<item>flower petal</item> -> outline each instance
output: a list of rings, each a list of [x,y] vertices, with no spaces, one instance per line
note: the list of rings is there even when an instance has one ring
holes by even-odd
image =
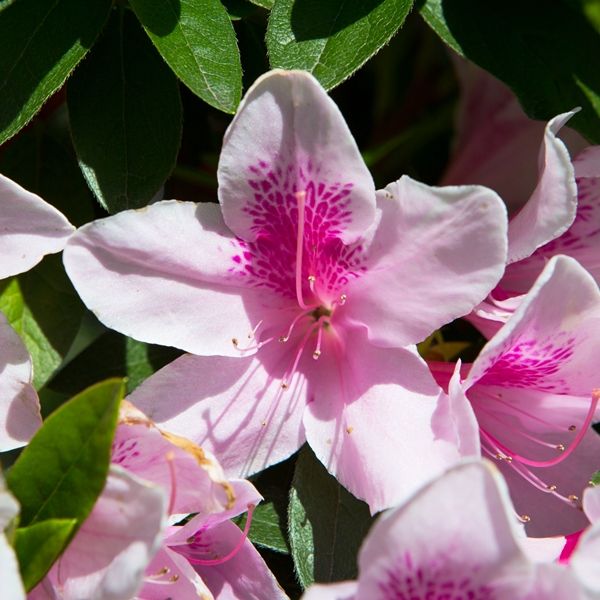
[[[319,373],[309,379],[309,404],[304,419],[307,439],[319,459],[336,478],[356,496],[368,502],[372,513],[398,503],[425,481],[436,475],[458,459],[457,448],[442,439],[435,440],[431,420],[441,391],[433,380],[425,364],[412,349],[387,349],[376,347],[369,343],[363,330],[354,330],[348,337],[343,356],[330,341],[318,361]]]
[[[129,600],[141,584],[145,569],[160,544],[166,509],[166,498],[161,490],[149,485],[118,467],[111,466],[105,488],[87,519],[67,549],[49,573],[49,578],[55,588],[60,588],[61,600],[78,600],[85,598],[92,600]]]
[[[375,218],[374,184],[340,111],[313,76],[303,71],[286,71],[274,70],[260,77],[248,91],[226,133],[218,167],[219,197],[226,223],[237,235],[250,243],[260,236],[266,223],[287,207],[288,213],[296,209],[298,203],[293,193],[306,191],[308,199],[313,198],[315,213],[321,219],[321,204],[326,218],[337,222],[335,227],[344,243],[355,241]]]
[[[4,316],[0,312],[0,442],[0,451],[5,451],[23,446],[30,440],[42,423],[38,395],[31,384],[32,372],[32,366],[30,357],[20,338],[7,322]]]
[[[504,206],[498,196],[490,190],[477,186],[437,188],[426,186],[405,176],[377,194],[381,218],[368,252],[365,274],[349,283],[345,311],[355,324],[368,326],[370,340],[377,345],[399,347],[421,341],[434,330],[457,317],[464,315],[485,298],[501,277],[506,262],[506,215]]]
[[[522,598],[531,576],[531,569],[516,540],[516,528],[507,491],[503,482],[487,463],[469,461],[455,467],[419,491],[405,504],[384,514],[371,529],[359,553],[359,576],[358,598],[382,598],[384,590],[393,590],[408,597],[429,595],[435,598],[450,590],[468,597],[470,591],[474,597]]]
[[[248,314],[248,308],[258,301],[255,291],[244,287],[243,279],[233,272],[236,264],[234,258],[241,251],[235,239],[223,223],[218,206],[165,200],[139,210],[126,211],[81,227],[69,241],[64,254],[65,267],[83,301],[106,326],[142,341],[173,346],[198,354],[239,355],[231,340],[252,330],[257,321]],[[259,303],[267,301],[263,292]]]
[[[130,401],[166,430],[189,439],[215,455],[229,477],[242,477],[261,470],[286,458],[300,447],[304,440],[301,420],[305,405],[305,391],[303,381],[284,391],[281,387],[281,379],[285,368],[291,360],[281,348],[281,344],[274,349],[268,346],[260,350],[256,356],[244,358],[183,356],[160,370],[146,381],[129,397]]]
[[[13,548],[8,542],[4,534],[0,532],[0,576],[2,583],[2,596],[8,600],[25,600],[26,596],[24,587],[21,579],[18,562]]]
[[[595,486],[585,490],[583,497],[583,508],[586,515],[590,522],[594,523],[600,521],[600,486]]]
[[[514,314],[497,334],[486,345],[472,366],[467,379],[466,390],[472,383],[533,388],[555,393],[579,396],[589,398],[592,390],[597,386],[596,358],[600,353],[600,338],[596,333],[600,324],[600,293],[598,286],[587,272],[573,258],[559,256],[551,259],[529,293],[525,296]]]
[[[286,600],[287,596],[279,585],[261,556],[247,538],[238,552],[231,558],[221,564],[208,566],[195,565],[195,569],[217,600]],[[207,530],[211,551],[218,555],[224,555],[238,543],[243,533],[232,521],[225,521]]]
[[[583,533],[570,559],[569,565],[577,579],[583,586],[589,594],[589,598],[596,598],[600,593],[600,523],[596,522]]]
[[[326,585],[322,584],[317,584],[310,586],[302,597],[302,600],[355,600],[357,587],[358,583],[355,581],[344,582]]]
[[[185,558],[164,545],[154,557],[146,569],[146,575],[143,586],[134,600],[164,600],[168,598],[175,600],[214,600],[214,597],[206,585]]]
[[[564,233],[574,220],[577,207],[577,188],[574,171],[567,148],[556,135],[558,131],[577,111],[572,111],[557,116],[548,122],[544,134],[544,139],[539,158],[539,178],[535,189],[526,204],[509,222],[508,235],[509,242],[508,253],[508,264],[528,257],[537,248]]]
[[[209,513],[224,511],[233,501],[233,490],[216,459],[209,453],[188,440],[160,430],[142,413],[126,402],[121,408],[120,420],[113,443],[112,462],[143,479],[162,488],[169,497],[169,514]]]
[[[74,231],[73,227],[61,213],[38,196],[29,192],[6,177],[0,175],[0,279],[27,271],[36,264],[47,254],[58,252],[63,248],[70,234]]]

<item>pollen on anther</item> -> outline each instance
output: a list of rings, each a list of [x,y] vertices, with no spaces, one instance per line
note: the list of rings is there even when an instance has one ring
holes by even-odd
[[[281,388],[285,390],[289,388],[289,386],[286,382],[282,382],[281,384]]]
[[[555,484],[550,484],[552,485],[547,485],[547,489],[552,492],[556,491],[557,487]]]
[[[232,338],[232,340],[231,340],[233,345],[235,346],[233,347],[237,347],[239,343],[239,340],[236,338]]]
[[[568,496],[568,500],[574,503],[580,502],[579,501],[579,497],[576,495],[572,494]]]
[[[519,518],[522,523],[528,523],[531,521],[531,517],[529,515],[525,514],[521,515],[520,514]]]
[[[179,579],[179,575],[177,575],[175,574],[169,578],[169,581],[173,583],[177,582]]]
[[[576,431],[577,427],[576,425],[570,425],[568,429],[568,430],[572,432]]]
[[[280,343],[284,343],[288,341],[289,338],[285,336],[282,336],[278,338],[278,340]]]
[[[343,294],[340,296],[339,303],[341,305],[345,304],[345,303],[347,299],[347,295],[345,294]]]
[[[354,428],[352,426],[348,426],[346,429],[347,434],[349,435],[353,432]]]
[[[316,281],[316,277],[313,275],[309,275],[307,279],[308,279],[309,283],[314,283]]]
[[[321,353],[321,351],[319,350],[315,350],[312,355],[313,359],[316,360],[320,357]]]
[[[565,450],[565,445],[563,444],[559,444],[554,448],[560,452],[564,452]]]

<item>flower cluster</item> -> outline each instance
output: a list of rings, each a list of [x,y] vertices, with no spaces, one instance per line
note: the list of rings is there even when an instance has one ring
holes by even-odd
[[[247,478],[289,457],[307,442],[326,469],[375,513],[386,509],[361,546],[358,580],[308,589],[305,599],[512,598],[588,598],[600,595],[600,496],[587,482],[600,465],[600,439],[591,426],[599,413],[600,299],[600,148],[587,147],[573,159],[558,133],[575,111],[556,116],[545,127],[527,120],[508,91],[468,65],[459,65],[466,93],[455,155],[440,187],[431,187],[405,176],[377,191],[339,109],[310,74],[298,71],[266,73],[249,89],[225,136],[218,168],[218,205],[167,200],[88,223],[76,231],[54,208],[4,178],[0,178],[0,278],[27,270],[48,253],[62,250],[65,268],[82,301],[106,326],[138,340],[175,347],[186,353],[151,376],[122,403],[105,489],[67,549],[28,597],[35,600],[206,598],[272,600],[287,597],[247,536],[253,511],[262,498]],[[31,383],[31,363],[22,342],[2,317],[0,324],[0,450],[26,445],[42,423],[38,399]],[[458,317],[468,318],[489,339],[473,363],[425,361],[415,345]],[[14,599],[25,597],[9,545],[0,537],[1,571]],[[17,513],[15,501],[2,490],[1,530]],[[229,520],[247,511],[244,531]],[[535,162],[530,140],[541,145]],[[583,144],[572,135],[572,150]]]

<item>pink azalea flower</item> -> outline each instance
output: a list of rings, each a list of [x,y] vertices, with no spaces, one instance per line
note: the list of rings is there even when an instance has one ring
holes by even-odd
[[[4,532],[8,528],[18,515],[19,510],[19,506],[14,497],[6,489],[4,479],[0,472],[0,579],[2,582],[2,595],[5,600],[25,600],[25,590],[21,579],[18,562],[13,549],[9,543]]]
[[[590,428],[600,396],[592,390],[598,385],[597,358],[600,348],[600,292],[594,279],[572,258],[560,256],[551,259],[529,293],[525,296],[514,314],[484,348],[473,364],[455,368],[446,363],[431,363],[431,368],[439,383],[448,388],[447,405],[441,405],[436,417],[439,434],[449,439],[456,439],[464,456],[482,454],[498,460],[509,485],[517,508],[524,516],[530,535],[541,536],[571,533],[581,528],[587,520],[580,510],[580,498],[591,473],[597,469],[600,452],[600,437]],[[479,436],[474,434],[476,422],[479,427]]]
[[[54,599],[67,600],[92,599],[129,600],[133,597],[143,600],[162,600],[168,596],[180,600],[215,599],[282,600],[286,598],[260,556],[247,538],[248,531],[241,532],[229,519],[257,504],[262,499],[253,486],[245,481],[228,481],[214,458],[187,440],[160,430],[139,411],[124,402],[113,446],[111,473],[105,489],[88,519],[47,577],[30,595],[31,600]],[[191,512],[199,513],[184,526],[164,527],[166,519],[177,521]],[[137,484],[130,490],[114,479],[116,475]]]
[[[313,77],[303,72],[274,71],[260,78],[248,92],[225,137],[218,170],[220,207],[170,201],[157,203],[139,211],[127,211],[81,228],[68,244],[64,264],[81,297],[105,324],[137,339],[179,347],[200,356],[184,356],[155,375],[132,396],[132,401],[163,427],[191,439],[217,454],[228,474],[242,477],[289,457],[307,439],[319,458],[354,494],[367,500],[374,511],[389,505],[456,458],[456,450],[446,442],[434,440],[430,422],[440,392],[412,345],[443,324],[470,311],[496,284],[504,268],[506,236],[504,208],[494,192],[478,187],[431,188],[404,177],[378,193],[339,111]]]
[[[64,246],[69,235],[73,232],[74,228],[60,212],[36,195],[27,191],[6,177],[0,175],[0,279],[27,271],[35,265],[47,254],[59,252]]]
[[[377,600],[463,598],[482,600],[542,600],[532,593],[535,579],[535,567],[520,547],[518,524],[503,480],[490,463],[470,461],[455,467],[420,490],[405,503],[384,513],[373,526],[362,545],[358,559],[359,575],[357,581],[312,586],[303,596],[303,600]]]
[[[559,254],[569,255],[576,259],[600,282],[600,147],[588,147],[580,136],[567,128],[562,130],[563,138],[576,157],[571,163],[565,143],[556,137],[557,132],[573,113],[566,113],[551,120],[546,126],[527,117],[510,90],[488,73],[461,59],[454,58],[463,89],[463,97],[458,122],[458,137],[453,158],[443,179],[443,183],[457,184],[474,183],[485,185],[497,191],[508,205],[511,216],[509,223],[508,267],[496,289],[475,310],[468,319],[490,338],[514,311],[524,293],[528,291],[550,257]]]

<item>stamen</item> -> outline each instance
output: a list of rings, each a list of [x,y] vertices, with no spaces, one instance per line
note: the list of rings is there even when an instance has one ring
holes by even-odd
[[[281,386],[284,390],[289,388],[289,384],[295,372],[307,342],[309,338],[315,330],[317,328],[321,329],[323,323],[326,317],[322,316],[307,330],[300,343],[293,362],[291,369],[288,369],[282,380]]]
[[[279,337],[278,340],[279,342],[284,343],[288,341],[295,326],[301,319],[310,315],[310,312],[303,312],[296,316],[293,320],[286,334]]]
[[[169,473],[171,485],[170,497],[169,502],[168,513],[169,515],[173,514],[173,510],[175,505],[176,493],[177,486],[176,483],[176,475],[174,465],[175,454],[170,450],[165,456],[169,470]]]
[[[297,201],[298,219],[296,253],[296,295],[299,306],[304,309],[309,308],[304,302],[302,294],[302,261],[304,242],[305,207],[306,191],[300,191],[295,194]]]
[[[321,349],[322,337],[323,328],[321,325],[318,330],[317,344],[312,356],[314,360],[316,360],[320,357],[321,353]]]
[[[229,553],[222,557],[214,559],[198,559],[185,555],[187,559],[191,564],[203,566],[213,566],[222,564],[233,558],[237,554],[244,544],[248,536],[252,520],[253,513],[255,508],[254,504],[248,504],[248,512],[245,526],[239,541]]]
[[[600,398],[600,390],[596,389],[592,391],[592,397],[585,420],[576,436],[567,448],[562,443],[554,447],[560,452],[560,456],[547,460],[534,460],[530,459],[511,451],[498,440],[488,432],[480,428],[480,432],[492,445],[498,451],[512,457],[518,462],[528,466],[545,468],[559,464],[564,460],[578,447],[590,426]]]
[[[518,517],[519,521],[525,524],[530,522],[531,521],[531,517],[529,515],[525,514],[521,515],[518,515]]]

